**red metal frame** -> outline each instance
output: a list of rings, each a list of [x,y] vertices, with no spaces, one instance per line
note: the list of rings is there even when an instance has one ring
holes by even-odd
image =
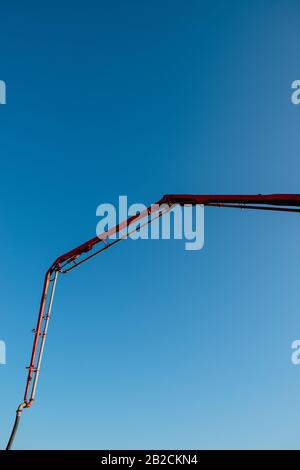
[[[248,209],[270,210],[292,212],[300,212],[300,194],[240,195],[202,195],[176,194],[174,195],[166,195],[156,203],[141,213],[131,217],[98,237],[93,238],[74,249],[58,257],[47,271],[45,276],[37,323],[34,333],[34,339],[23,401],[16,410],[19,417],[24,408],[30,408],[34,402],[37,384],[44,347],[47,333],[55,287],[58,273],[66,273],[119,242],[123,237],[113,240],[108,240],[112,235],[120,233],[125,228],[138,219],[142,220],[146,219],[146,224],[150,223],[157,217],[159,217],[169,210],[175,205],[198,205],[213,206]],[[91,251],[99,244],[103,245],[95,252]],[[50,299],[47,299],[49,288],[52,283]]]

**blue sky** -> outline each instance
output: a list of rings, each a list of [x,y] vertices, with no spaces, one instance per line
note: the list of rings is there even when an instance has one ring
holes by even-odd
[[[126,194],[131,202],[152,203],[166,193],[299,193],[299,143],[300,107],[290,104],[291,82],[299,78],[299,3],[295,1],[131,1],[39,2],[30,0],[1,3],[1,56],[0,79],[7,83],[7,104],[0,107],[1,258],[0,337],[7,345],[7,366],[1,366],[1,433],[3,447],[7,441],[17,405],[22,399],[32,338],[45,270],[57,256],[95,235],[96,207],[103,202],[116,203],[119,195]],[[300,338],[299,293],[300,228],[298,215],[224,210],[213,208],[205,210],[205,247],[200,252],[184,251],[184,241],[127,241],[59,280],[36,402],[32,410],[25,410],[15,448],[26,449],[235,448],[299,448],[299,408],[300,368],[291,364],[291,341]]]

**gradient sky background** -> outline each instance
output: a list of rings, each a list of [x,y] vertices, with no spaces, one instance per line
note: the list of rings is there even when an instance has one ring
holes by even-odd
[[[300,56],[299,1],[244,1],[77,1],[1,1],[1,57],[0,78],[7,83],[7,106],[0,106],[1,276],[1,339],[7,343],[7,366],[0,366],[1,386],[0,422],[2,448],[6,444],[18,404],[22,399],[32,339],[45,270],[57,256],[94,235],[97,220],[95,213],[98,204],[105,202],[117,203],[119,194],[127,194],[130,202],[152,203],[166,193],[299,193],[300,154],[300,106],[291,105],[291,81],[300,78]],[[35,406],[24,412],[15,448],[25,449],[232,448],[300,448],[300,367],[291,365],[291,341],[300,338],[300,222],[299,215],[238,211],[213,208],[205,210],[205,248],[197,252],[185,251],[183,241],[155,241],[125,242],[59,281]]]

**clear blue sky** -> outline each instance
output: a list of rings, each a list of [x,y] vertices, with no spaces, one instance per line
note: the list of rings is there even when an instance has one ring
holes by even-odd
[[[258,0],[240,1],[63,1],[1,2],[1,57],[0,78],[7,82],[7,106],[0,106],[1,276],[1,339],[7,343],[7,366],[1,366],[1,446],[5,446],[18,404],[22,399],[28,362],[44,273],[52,261],[60,254],[95,235],[97,204],[117,201],[119,194],[127,194],[131,202],[152,203],[165,193],[246,193],[299,192],[299,148],[300,108],[290,103],[290,83],[300,77],[299,1]],[[300,368],[291,364],[291,341],[300,338],[300,220],[298,215],[232,211],[213,208],[205,211],[205,248],[198,252],[185,252],[183,241],[127,241],[59,281],[35,406],[24,413],[15,447],[20,449],[165,448],[299,448],[300,414],[299,398]]]

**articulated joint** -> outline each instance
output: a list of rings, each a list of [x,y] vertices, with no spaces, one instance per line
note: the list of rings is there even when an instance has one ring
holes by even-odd
[[[17,410],[16,411],[17,415],[20,416],[23,410],[23,409],[28,407],[28,403],[25,401],[23,402],[19,405]]]
[[[61,268],[60,264],[56,260],[51,266],[49,269],[50,274],[52,274],[54,272],[59,272],[57,273],[61,272]]]

